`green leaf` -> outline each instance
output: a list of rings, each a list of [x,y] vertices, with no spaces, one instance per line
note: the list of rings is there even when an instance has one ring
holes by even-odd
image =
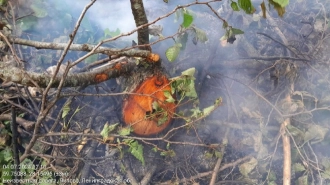
[[[191,117],[196,118],[200,117],[202,114],[202,113],[198,107],[194,108],[189,110],[193,113],[191,116]]]
[[[193,20],[193,16],[191,15],[186,11],[183,13],[183,21],[182,26],[185,28],[187,28],[192,24]]]
[[[218,106],[219,105],[222,103],[222,98],[220,97],[216,99],[214,103],[214,105]]]
[[[195,32],[197,40],[198,41],[202,42],[203,43],[207,42],[208,40],[206,33],[201,29],[200,29],[195,26],[193,28]]]
[[[330,169],[326,169],[323,173],[321,173],[322,178],[329,180],[330,180]]]
[[[291,135],[295,137],[303,137],[304,136],[304,132],[298,128],[293,126],[293,124],[292,126],[291,124],[287,126],[287,128]]]
[[[127,136],[128,135],[133,131],[131,127],[123,127],[125,128],[121,128],[118,132],[119,135],[123,136]]]
[[[3,162],[7,163],[11,160],[13,159],[12,153],[10,148],[6,147],[5,149],[0,152],[0,162],[3,163]]]
[[[282,7],[284,7],[288,5],[289,4],[289,0],[272,0],[278,4]]]
[[[68,27],[69,27],[71,23],[73,18],[72,17],[70,14],[66,13],[64,15],[60,16],[61,20],[60,20],[63,25],[63,26]]]
[[[227,22],[225,21],[224,21],[222,26],[224,29],[228,27],[229,26]]]
[[[10,168],[4,168],[2,169],[1,170],[0,177],[2,182],[5,180],[11,180],[12,179],[11,172],[12,174],[12,169]]]
[[[188,40],[188,34],[186,31],[185,33],[181,35],[177,38],[177,42],[180,43],[181,43],[182,47],[181,46],[180,50],[184,50],[186,46],[186,44]]]
[[[168,151],[170,147],[170,143],[168,143],[167,143],[166,148]]]
[[[213,105],[211,106],[210,106],[206,108],[203,109],[203,115],[206,116],[210,114],[215,108],[215,106]]]
[[[23,31],[27,31],[34,30],[34,28],[37,24],[38,22],[38,18],[34,16],[26,16],[28,17],[24,17],[20,19],[16,22],[17,26]]]
[[[257,159],[253,158],[252,157],[249,161],[244,163],[239,166],[239,170],[240,172],[244,177],[248,177],[248,174],[256,167],[258,163]]]
[[[153,101],[152,104],[152,109],[156,111],[161,111],[162,109],[157,101]]]
[[[104,125],[104,126],[101,132],[102,133],[100,133],[103,138],[103,141],[107,141],[110,133],[117,127],[119,123],[109,125],[108,122]]]
[[[108,137],[109,133],[108,129],[109,131],[109,126],[108,121],[104,126],[100,134],[103,138],[103,141],[106,141]]]
[[[134,141],[130,143],[129,146],[130,146],[129,151],[130,153],[144,165],[145,163],[144,157],[143,154],[143,146],[136,141]]]
[[[86,17],[84,17],[81,23],[81,27],[87,31],[93,31],[94,32],[93,28],[92,27],[91,21]]]
[[[190,68],[186,70],[181,73],[182,75],[186,76],[193,77],[196,70],[195,68]]]
[[[244,32],[242,30],[234,28],[231,28],[233,34],[237,35],[240,34],[244,34]]]
[[[176,43],[175,45],[167,49],[165,53],[167,58],[170,62],[173,62],[177,57],[179,55],[180,49],[182,46],[180,43]]]
[[[152,149],[153,152],[157,152],[159,150],[155,147],[153,148]]]
[[[206,159],[212,159],[214,154],[211,152],[206,152],[204,155]]]
[[[109,28],[106,28],[104,31],[104,36],[106,37],[110,37],[108,36],[113,37],[120,35],[120,31],[121,32],[119,28],[118,28],[114,31],[110,31]]]
[[[244,10],[247,14],[251,14],[254,13],[255,9],[252,4],[251,1],[252,0],[238,0],[238,4],[240,8]]]
[[[180,11],[176,11],[175,14],[174,22],[176,23],[176,21],[177,23],[180,17],[181,16]]]
[[[63,106],[62,115],[62,119],[66,117],[70,110],[70,107],[71,103],[70,102],[68,103]]]
[[[231,3],[231,7],[233,10],[234,11],[239,11],[239,8],[236,2],[232,1]]]
[[[313,144],[323,141],[325,137],[329,130],[328,128],[318,125],[313,125],[311,126],[310,126],[305,134],[304,141],[305,142],[312,141],[312,145]]]
[[[34,1],[33,0],[33,4],[29,7],[33,10],[35,16],[39,18],[42,18],[47,16],[48,14],[42,1],[38,0]]]
[[[7,4],[7,0],[0,0],[0,6],[6,5]]]
[[[166,100],[164,101],[171,103],[175,102],[175,100],[172,95],[170,91],[164,91],[164,95],[166,98]]]
[[[169,151],[163,151],[159,154],[162,156],[173,157],[177,154],[172,150],[167,150]]]
[[[161,126],[162,125],[168,121],[167,112],[162,112],[161,115],[162,116],[158,119],[157,126]]]
[[[21,162],[21,165],[30,166],[34,166],[33,162],[29,159],[27,158],[25,159]],[[34,172],[35,169],[33,168],[27,168],[23,169],[20,170],[23,170],[29,174],[32,174],[30,173]]]
[[[293,165],[293,169],[296,171],[294,172],[302,172],[306,170],[304,166],[300,163],[296,163]]]
[[[188,97],[195,98],[197,98],[197,93],[195,89],[194,81],[192,80],[191,80],[188,86],[188,88],[185,95]]]
[[[308,183],[308,175],[304,175],[300,177],[299,176],[298,181],[297,179],[295,184],[302,185],[308,185],[311,183]]]
[[[219,152],[220,151],[215,151],[214,153],[216,158],[222,158],[223,157],[223,153]]]
[[[90,56],[85,59],[85,63],[89,64],[93,62],[97,61],[99,54],[94,54]]]
[[[228,39],[228,35],[227,34],[223,35],[220,39],[221,41],[226,40]]]
[[[283,16],[285,12],[285,7],[283,7],[279,4],[273,0],[269,0],[269,4],[272,5],[277,12],[280,17],[284,17]]]

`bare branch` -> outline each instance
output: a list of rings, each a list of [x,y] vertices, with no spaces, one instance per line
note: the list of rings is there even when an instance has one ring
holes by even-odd
[[[103,47],[99,47],[95,49],[96,45],[84,44],[71,44],[69,48],[70,50],[75,51],[84,51],[89,52],[93,50],[95,48],[94,53],[100,53],[108,55],[130,56],[142,57],[146,58],[150,53],[149,51],[129,50],[122,49],[118,49]],[[67,46],[67,43],[60,43],[42,42],[29,40],[18,38],[14,38],[9,36],[8,39],[9,41],[15,43],[13,44],[17,44],[24,45],[34,47],[38,49],[43,49],[62,50]]]
[[[65,79],[63,83],[63,87],[67,87],[86,86],[99,83],[108,80],[112,78],[116,78],[132,71],[136,64],[134,59],[129,59],[126,57],[122,57],[117,59],[113,65],[109,67],[105,68],[101,68],[97,70],[88,72],[73,74],[69,74]],[[27,72],[24,70],[16,67],[8,66],[0,62],[0,78],[5,81],[9,81],[27,86],[36,86],[32,81],[34,81],[40,87],[46,87],[50,82],[52,77],[48,74],[42,73]],[[56,76],[53,81],[52,85],[50,87],[54,88],[58,86],[62,78],[61,76]]]

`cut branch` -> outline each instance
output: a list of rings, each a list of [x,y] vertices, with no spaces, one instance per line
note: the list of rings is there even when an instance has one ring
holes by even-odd
[[[66,78],[64,82],[63,87],[67,87],[86,86],[99,83],[107,80],[112,78],[116,78],[132,71],[136,64],[134,59],[130,59],[126,57],[122,57],[118,59],[111,67],[103,68],[93,71],[81,73],[73,74],[69,74]],[[0,62],[0,78],[5,81],[9,81],[27,86],[35,86],[34,82],[40,87],[46,87],[51,81],[52,76],[44,73],[40,74],[41,73],[28,72],[22,69],[16,67],[8,66]],[[56,88],[59,84],[62,78],[61,76],[56,76],[51,86],[51,87]]]

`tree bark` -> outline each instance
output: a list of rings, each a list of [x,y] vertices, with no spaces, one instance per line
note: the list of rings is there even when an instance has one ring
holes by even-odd
[[[7,37],[9,41],[15,44],[17,44],[34,47],[37,49],[46,49],[59,50],[63,50],[67,45],[67,43],[58,43],[42,42],[29,40],[18,38],[11,37]],[[126,51],[122,49],[118,49],[103,47],[99,47],[94,51],[95,55],[96,53],[100,53],[108,55],[130,56],[147,58],[150,54],[150,52],[148,51],[143,51],[131,49]],[[84,51],[89,52],[93,50],[96,46],[97,45],[83,44],[71,44],[69,50],[76,51]]]
[[[69,74],[65,79],[63,87],[69,87],[86,86],[99,83],[107,80],[112,78],[116,78],[132,71],[136,65],[134,58],[121,57],[123,58],[118,59],[116,63],[110,67],[98,69],[98,70],[88,72],[73,74]],[[42,88],[46,87],[51,81],[52,76],[44,73],[40,73],[28,72],[22,69],[15,67],[9,65],[9,66],[4,63],[0,63],[0,78],[6,82],[12,82],[24,85],[25,86],[38,86]],[[57,76],[52,83],[51,87],[56,88],[59,84],[62,77]]]
[[[147,24],[148,22],[144,7],[143,2],[143,0],[130,0],[131,2],[131,7],[134,18],[136,25],[136,27],[138,27],[142,25]],[[149,37],[148,26],[146,26],[141,29],[138,30],[138,45],[150,44],[149,43]],[[147,50],[151,51],[150,45],[146,47],[141,47],[139,48],[143,50]]]

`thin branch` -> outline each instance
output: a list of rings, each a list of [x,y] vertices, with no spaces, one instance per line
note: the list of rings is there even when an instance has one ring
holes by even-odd
[[[218,159],[214,168],[209,185],[214,185],[217,179],[217,176],[220,169],[220,166],[222,162],[223,158],[223,154],[225,153],[225,148],[227,147],[225,147],[228,143],[228,134],[230,130],[229,126],[226,130],[224,137],[222,142],[223,146],[220,151],[222,155]]]
[[[14,165],[15,176],[14,174],[15,179],[20,179],[20,175],[19,177],[18,172],[20,171],[19,166],[20,162],[19,159],[18,142],[18,126],[16,120],[16,113],[15,108],[13,105],[11,108],[11,123],[12,139],[12,143],[13,149],[12,147],[13,153],[14,163],[15,167]]]
[[[20,157],[20,161],[22,161],[27,157],[38,138],[37,135],[39,133],[41,124],[47,116],[52,107],[54,106],[56,102],[59,97],[60,91],[64,83],[64,80],[69,70],[69,66],[62,77],[62,78],[58,86],[59,90],[59,91],[56,96],[57,99],[51,102],[46,101],[46,99],[48,92],[52,86],[60,67],[63,60],[69,48],[73,41],[75,35],[84,16],[88,9],[96,0],[92,0],[91,3],[86,6],[82,12],[81,15],[78,20],[72,35],[70,36],[70,40],[68,44],[64,50],[64,52],[61,57],[59,61],[55,72],[51,78],[49,83],[42,95],[42,103],[39,115],[38,116],[33,133],[33,135],[29,143],[25,148],[25,150],[24,154]],[[46,106],[47,103],[47,108]]]
[[[85,44],[71,44],[69,48],[69,50],[76,51],[84,51],[89,52],[93,50],[94,48],[94,54],[100,53],[108,55],[129,56],[143,57],[145,58],[151,53],[148,51],[132,50],[122,49],[118,49],[103,47],[98,47],[96,48],[97,45]],[[16,38],[8,36],[8,40],[13,43],[22,45],[34,47],[37,49],[43,49],[60,50],[64,50],[67,45],[67,43],[59,43],[45,42],[35,41],[18,38]]]

